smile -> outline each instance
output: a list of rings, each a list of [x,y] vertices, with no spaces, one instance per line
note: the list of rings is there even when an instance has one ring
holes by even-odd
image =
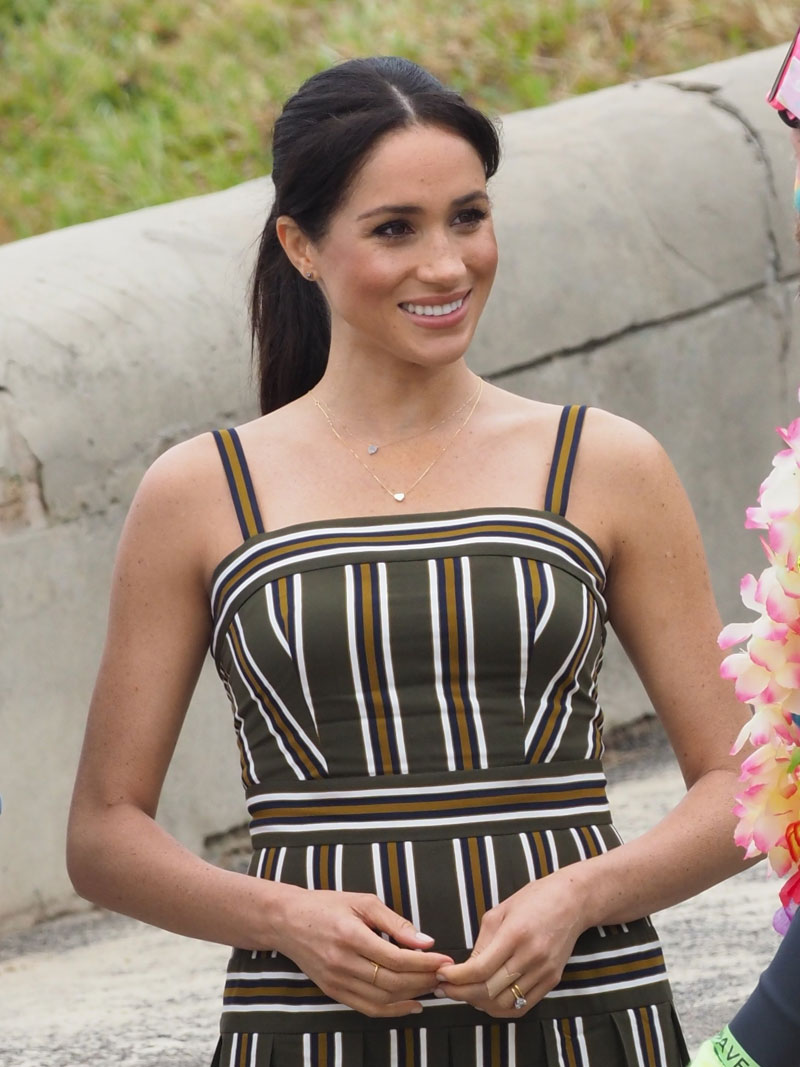
[[[455,311],[461,308],[464,302],[464,297],[454,301],[440,305],[418,305],[407,303],[401,303],[400,307],[409,313],[421,316],[432,316],[439,317],[450,314]]]

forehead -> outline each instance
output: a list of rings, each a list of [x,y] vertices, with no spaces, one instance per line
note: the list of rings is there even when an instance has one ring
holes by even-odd
[[[485,171],[479,155],[470,143],[456,133],[430,126],[413,126],[389,134],[378,142],[354,181],[342,210],[368,209],[373,203],[424,203],[441,200],[448,202],[472,190],[485,188]]]

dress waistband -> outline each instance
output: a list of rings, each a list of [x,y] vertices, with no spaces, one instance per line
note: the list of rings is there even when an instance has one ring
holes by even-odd
[[[580,761],[432,774],[316,779],[295,790],[250,795],[248,803],[253,848],[348,841],[357,842],[426,839],[573,827],[611,822],[605,775],[599,760]]]

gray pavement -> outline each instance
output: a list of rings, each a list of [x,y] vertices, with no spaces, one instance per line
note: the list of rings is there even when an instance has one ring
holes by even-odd
[[[207,1067],[214,1047],[227,948],[170,935],[122,917],[93,912],[40,925],[28,931],[6,937],[0,945],[0,1067]],[[677,1002],[691,1048],[732,1016],[778,945],[769,923],[777,899],[777,883],[763,865],[657,916]],[[659,736],[650,734],[609,759],[610,792],[617,825],[625,838],[633,837],[654,823],[681,796],[683,783]]]

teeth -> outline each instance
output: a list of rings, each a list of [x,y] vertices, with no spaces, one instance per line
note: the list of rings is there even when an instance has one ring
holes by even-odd
[[[464,301],[464,297],[460,299],[443,305],[415,305],[407,303],[401,305],[402,308],[414,314],[422,316],[440,316],[449,314],[461,307]]]

